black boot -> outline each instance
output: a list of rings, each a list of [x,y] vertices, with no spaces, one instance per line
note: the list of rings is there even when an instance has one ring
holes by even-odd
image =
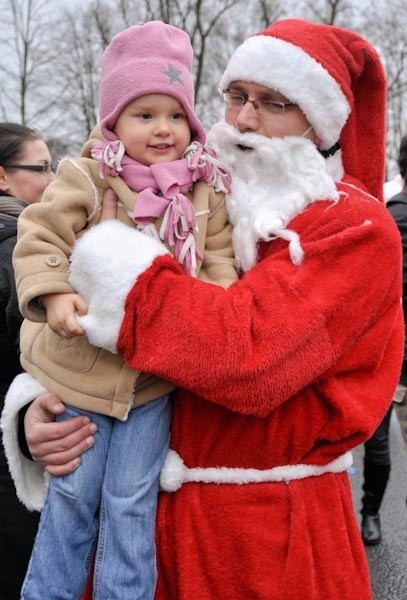
[[[389,477],[390,469],[390,465],[385,465],[373,463],[365,460],[364,465],[364,481],[363,486],[364,494],[362,498],[362,525],[361,530],[363,542],[367,545],[374,545],[381,542],[381,527],[379,511],[385,491]]]
[[[381,535],[381,524],[379,515],[374,516],[370,515],[364,515],[362,512],[362,517],[361,532],[362,538],[365,545],[375,545],[380,543],[382,538]]]

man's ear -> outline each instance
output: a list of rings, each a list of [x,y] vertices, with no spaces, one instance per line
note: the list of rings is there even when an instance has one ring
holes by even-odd
[[[314,143],[318,149],[319,148],[320,148],[322,142],[321,141],[321,140],[316,134],[314,129],[312,129],[312,134],[311,138]]]
[[[4,192],[8,192],[9,188],[7,173],[7,171],[3,168],[5,167],[0,166],[0,191]]]

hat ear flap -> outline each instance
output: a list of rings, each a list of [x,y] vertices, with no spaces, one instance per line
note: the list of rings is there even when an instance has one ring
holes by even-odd
[[[385,176],[386,138],[386,80],[382,62],[377,52],[362,39],[356,39],[347,47],[353,58],[353,63],[350,69],[352,80],[351,90],[354,98],[350,98],[351,112],[341,134],[342,156],[345,172],[355,177],[365,184],[370,194],[383,201],[383,188]]]

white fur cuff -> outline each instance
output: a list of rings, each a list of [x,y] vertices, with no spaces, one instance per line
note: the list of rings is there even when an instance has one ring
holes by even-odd
[[[352,455],[349,451],[326,465],[317,465],[305,464],[277,466],[271,469],[239,468],[220,467],[204,468],[188,468],[178,453],[170,449],[161,471],[160,482],[161,489],[168,492],[176,492],[184,483],[193,482],[224,484],[244,484],[268,482],[284,482],[314,476],[319,476],[329,472],[337,473],[347,470],[352,464]]]
[[[18,415],[20,410],[38,396],[47,391],[36,380],[27,373],[23,373],[14,379],[6,395],[4,408],[1,418],[1,427],[3,434],[3,443],[10,473],[14,481],[18,498],[29,510],[42,510],[48,485],[49,476],[40,465],[26,458],[21,452],[18,441]]]
[[[159,241],[115,220],[110,220],[94,226],[76,243],[71,258],[71,267],[70,282],[73,287],[83,298],[88,305],[88,315],[78,318],[78,322],[84,327],[88,339],[94,346],[101,347],[113,353],[117,353],[116,345],[121,323],[124,317],[124,308],[126,297],[142,273],[150,267],[156,257],[169,252]]]

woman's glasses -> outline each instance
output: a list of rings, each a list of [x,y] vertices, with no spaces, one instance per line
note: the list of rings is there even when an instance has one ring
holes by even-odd
[[[20,169],[32,171],[42,173],[48,175],[52,172],[55,172],[55,168],[52,164],[37,165],[15,164],[3,164],[2,166],[7,169]]]

